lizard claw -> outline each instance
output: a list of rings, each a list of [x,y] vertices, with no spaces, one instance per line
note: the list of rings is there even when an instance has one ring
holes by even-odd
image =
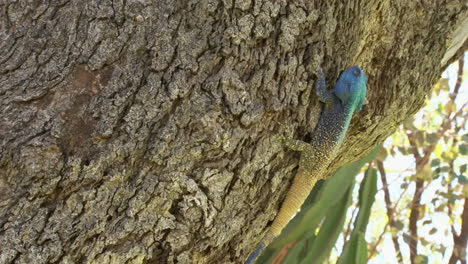
[[[289,142],[292,140],[294,132],[291,125],[287,125],[283,123],[276,121],[275,121],[280,127],[280,133],[278,136],[281,141],[282,144],[288,145],[288,141]]]
[[[318,69],[317,67],[316,74],[318,78],[319,76],[319,78],[323,76],[324,76],[323,70],[320,66]]]
[[[318,68],[317,71],[317,79],[315,85],[315,89],[317,97],[318,95],[319,100],[327,104],[331,104],[335,102],[337,98],[335,96],[332,92],[327,90],[327,87],[325,77],[322,68]]]
[[[279,135],[282,145],[283,144],[287,145],[288,142],[291,141],[292,137],[290,136],[289,132],[284,132]]]

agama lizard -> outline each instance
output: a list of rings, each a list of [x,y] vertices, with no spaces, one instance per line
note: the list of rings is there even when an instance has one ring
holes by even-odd
[[[324,177],[324,172],[330,164],[340,148],[348,129],[353,114],[360,111],[365,100],[367,87],[366,88],[367,77],[361,69],[357,66],[352,66],[341,74],[333,90],[329,92],[326,88],[326,83],[323,72],[319,68],[318,75],[318,79],[316,83],[316,93],[319,99],[326,104],[321,114],[318,126],[312,136],[310,144],[299,140],[285,140],[286,146],[293,150],[302,152],[297,173],[278,214],[269,230],[258,245],[254,252],[250,255],[245,264],[252,264],[262,251],[274,238],[278,236],[289,221],[298,211],[318,180]]]

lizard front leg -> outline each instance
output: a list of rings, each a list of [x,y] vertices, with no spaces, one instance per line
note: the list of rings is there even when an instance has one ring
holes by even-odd
[[[316,82],[315,87],[316,94],[321,102],[322,102],[328,105],[331,105],[335,103],[339,100],[332,91],[327,90],[327,86],[324,74],[322,69],[320,67],[317,71],[317,76],[318,78]]]

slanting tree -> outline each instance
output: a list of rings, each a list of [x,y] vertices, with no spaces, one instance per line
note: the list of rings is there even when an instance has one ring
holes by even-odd
[[[360,65],[369,77],[368,104],[353,120],[344,146],[328,172],[365,154],[394,131],[397,125],[421,107],[428,90],[437,80],[444,66],[466,47],[468,12],[464,1],[381,1],[267,1],[217,1],[213,0],[191,1],[118,1],[18,1],[4,0],[0,5],[0,263],[242,263],[277,212],[296,169],[298,153],[285,149],[279,137],[287,129],[294,131],[294,138],[307,140],[316,125],[322,107],[313,91],[316,69],[323,68],[331,87],[341,71],[351,65]]]

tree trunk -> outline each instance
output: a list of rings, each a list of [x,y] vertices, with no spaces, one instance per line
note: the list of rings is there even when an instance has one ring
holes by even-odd
[[[344,146],[328,172],[363,155],[393,132],[397,125],[421,107],[426,95],[446,64],[466,45],[466,31],[456,30],[467,26],[467,11],[463,1],[308,1],[216,1],[212,0],[192,1],[118,1],[16,1],[2,0],[0,7],[0,263],[242,263],[277,212],[294,174],[299,154],[284,148],[279,137],[288,128],[295,132],[294,137],[307,140],[319,118],[322,106],[313,92],[316,68],[323,67],[331,87],[341,71],[352,65],[360,65],[369,77],[368,105],[354,118]]]

